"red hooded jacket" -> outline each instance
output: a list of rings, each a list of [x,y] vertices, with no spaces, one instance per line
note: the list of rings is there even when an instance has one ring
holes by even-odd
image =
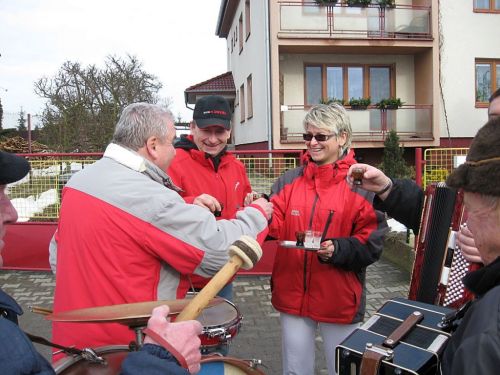
[[[279,311],[290,314],[308,317],[316,321],[348,324],[362,321],[365,310],[365,296],[364,283],[366,266],[379,259],[383,244],[383,235],[388,230],[384,216],[372,207],[373,194],[359,188],[353,191],[345,180],[349,166],[355,163],[353,150],[344,157],[333,164],[317,166],[306,153],[304,165],[295,169],[288,171],[273,184],[271,200],[275,209],[270,227],[270,235],[281,240],[296,241],[295,232],[310,229],[324,233],[323,238],[333,240],[335,248],[332,258],[326,263],[320,260],[315,252],[292,248],[278,247],[272,272],[272,304]]]

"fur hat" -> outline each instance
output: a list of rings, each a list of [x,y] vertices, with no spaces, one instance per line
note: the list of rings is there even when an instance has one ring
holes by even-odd
[[[472,142],[465,163],[461,165],[447,177],[447,186],[461,188],[465,191],[494,196],[500,196],[500,118],[495,118],[486,123],[477,133]]]

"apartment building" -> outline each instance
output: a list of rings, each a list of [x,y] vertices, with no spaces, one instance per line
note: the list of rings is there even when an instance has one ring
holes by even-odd
[[[234,85],[233,143],[237,149],[302,149],[302,119],[310,106],[330,100],[342,101],[349,112],[357,155],[366,161],[375,162],[379,159],[387,131],[394,129],[411,157],[414,147],[467,146],[477,130],[486,120],[487,97],[500,85],[500,43],[495,43],[493,35],[500,20],[500,0],[373,0],[368,5],[366,1],[346,0],[330,1],[222,0],[215,34],[227,40],[227,61]],[[401,106],[391,105],[394,98],[400,99]],[[361,103],[351,99],[363,99]],[[371,103],[366,106],[367,97]]]

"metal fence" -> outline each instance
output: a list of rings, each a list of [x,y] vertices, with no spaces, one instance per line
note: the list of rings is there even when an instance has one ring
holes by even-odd
[[[31,163],[31,171],[24,179],[8,186],[8,193],[18,213],[19,222],[50,221],[58,221],[62,189],[71,176],[101,158],[102,154],[98,153],[91,154],[22,154]],[[284,171],[299,166],[301,151],[262,151],[231,151],[238,159],[242,161],[246,168],[248,176],[254,190],[263,193],[269,193],[272,184]]]
[[[424,155],[424,170],[422,183],[424,188],[428,185],[432,183],[445,181],[449,174],[456,168],[465,161],[468,150],[468,148],[434,148],[425,150]]]

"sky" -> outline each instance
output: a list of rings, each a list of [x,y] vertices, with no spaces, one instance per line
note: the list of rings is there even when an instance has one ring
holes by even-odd
[[[184,102],[184,90],[188,87],[227,72],[226,41],[215,34],[221,0],[84,0],[0,0],[0,96],[4,111],[4,127],[15,125],[20,109],[32,114],[35,123],[37,113],[41,113],[45,101],[34,94],[34,82],[43,77],[53,77],[65,61],[79,62],[84,66],[94,64],[102,68],[107,55],[124,57],[128,54],[135,56],[143,63],[143,70],[156,76],[163,85],[159,95],[172,100],[171,110],[176,117],[181,116],[184,121],[192,120],[192,111],[186,108]]]

